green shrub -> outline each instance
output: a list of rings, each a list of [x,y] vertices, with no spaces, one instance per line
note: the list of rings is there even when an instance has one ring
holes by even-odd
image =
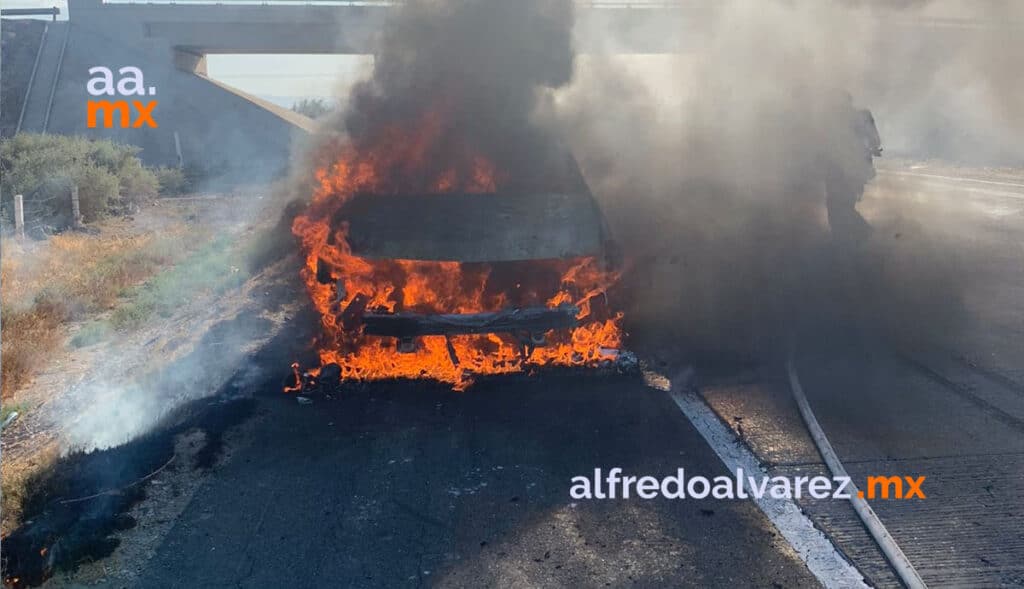
[[[72,172],[74,176],[71,181],[79,187],[80,211],[84,221],[92,221],[102,218],[107,215],[112,201],[117,195],[119,188],[119,181],[115,175],[104,169],[90,165],[80,165]],[[70,191],[70,184],[63,190]]]
[[[73,347],[78,348],[89,346],[104,340],[110,336],[113,330],[109,322],[103,321],[93,321],[83,326],[72,338],[70,343]]]
[[[139,148],[103,140],[93,140],[76,136],[21,134],[0,140],[0,189],[4,197],[4,209],[9,209],[14,194],[24,194],[27,224],[36,223],[64,226],[71,220],[70,187],[78,185],[81,212],[85,221],[93,221],[108,215],[112,210],[136,204],[157,194],[159,185],[156,175],[142,166],[138,156]]]
[[[186,177],[183,169],[172,167],[159,167],[152,170],[158,182],[159,188],[159,194],[166,196],[180,195],[186,192]]]
[[[120,185],[120,199],[122,205],[138,205],[157,196],[160,186],[158,178],[153,170],[144,168],[133,149],[133,153],[122,153],[121,158],[117,165],[116,172]]]

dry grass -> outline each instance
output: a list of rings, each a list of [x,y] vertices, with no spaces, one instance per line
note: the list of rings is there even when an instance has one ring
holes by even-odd
[[[16,406],[12,395],[33,378],[64,345],[68,323],[89,319],[125,305],[126,295],[141,284],[187,258],[209,241],[210,230],[178,222],[153,233],[140,234],[121,230],[114,224],[108,225],[100,235],[70,234],[56,236],[44,242],[18,242],[12,239],[2,240],[0,262],[0,320],[2,324],[2,352],[0,356],[3,405],[7,408]],[[55,444],[45,444],[31,460],[14,463],[6,459],[2,466],[2,529],[5,534],[19,522],[23,501],[32,495],[40,482],[46,479],[58,456]]]
[[[0,313],[2,317],[2,403],[5,409],[24,408],[17,403],[35,397],[20,394],[68,346],[88,345],[147,324],[175,310],[197,293],[216,293],[240,283],[255,269],[288,251],[291,224],[282,225],[282,237],[266,252],[254,243],[264,239],[267,233],[246,230],[237,241],[226,236],[224,226],[239,219],[233,200],[195,206],[169,202],[133,219],[110,219],[95,225],[102,229],[99,235],[65,234],[41,242],[5,240],[0,244]],[[45,429],[26,440],[30,452],[15,461],[6,456],[0,468],[2,481],[0,533],[6,534],[19,524],[25,501],[30,501],[58,467],[58,439]],[[29,414],[14,424],[33,419]],[[73,331],[76,336],[69,342],[66,335]]]
[[[158,234],[128,235],[94,235],[71,234],[57,236],[45,242],[20,244],[12,240],[3,240],[0,262],[2,345],[0,380],[2,398],[7,399],[42,367],[63,341],[65,324],[114,308],[125,291],[182,259],[204,241],[196,233],[196,229],[182,225],[164,229]]]
[[[2,484],[0,488],[2,495],[2,522],[0,522],[0,533],[6,536],[20,523],[23,509],[27,500],[37,493],[41,483],[47,478],[60,456],[56,445],[51,444],[40,450],[31,464],[11,464],[5,460],[2,469]]]

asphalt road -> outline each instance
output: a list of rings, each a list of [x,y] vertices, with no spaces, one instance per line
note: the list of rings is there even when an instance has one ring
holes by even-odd
[[[921,280],[944,296],[928,299],[931,293],[919,291],[913,295],[938,302],[934,307],[909,305],[895,297],[878,302],[873,311],[883,314],[895,309],[872,333],[847,334],[848,340],[803,342],[796,364],[811,406],[851,476],[862,485],[868,475],[925,476],[925,501],[874,501],[873,508],[930,587],[1024,586],[1024,398],[1024,236],[1024,182],[1012,178],[955,176],[944,170],[902,169],[880,175],[861,206],[886,240],[893,255],[876,263],[892,265],[910,280]],[[786,378],[777,372],[763,379],[738,386],[710,386],[702,392],[706,400],[744,439],[773,474],[812,475],[826,472],[790,395]],[[887,587],[901,586],[850,507],[842,503],[802,501],[804,510],[860,568],[872,585]],[[951,279],[928,282],[922,268],[902,265],[900,248],[916,251],[905,259],[941,259]],[[929,334],[903,333],[896,341],[880,336],[907,314],[920,314],[919,327],[939,327]]]
[[[570,478],[617,466],[629,473],[665,476],[679,468],[708,476],[727,474],[723,463],[665,393],[647,387],[637,378],[549,377],[493,381],[461,395],[424,383],[382,383],[336,401],[304,406],[279,393],[274,379],[255,386],[258,420],[249,438],[203,483],[143,569],[139,587],[374,587],[397,586],[503,587],[817,586],[817,581],[753,502],[709,500],[571,500]],[[895,245],[950,259],[961,316],[941,335],[920,346],[885,346],[870,333],[845,345],[804,345],[798,360],[806,391],[828,435],[855,478],[888,471],[927,475],[927,502],[876,504],[876,511],[931,586],[1024,585],[1024,387],[1024,348],[1018,344],[1024,329],[1024,187],[1003,179],[964,179],[925,169],[881,174],[861,207]],[[768,367],[758,379],[705,385],[702,396],[774,475],[824,472],[790,400],[782,371]],[[874,585],[899,585],[847,505],[833,501],[800,504]],[[899,274],[903,259],[885,260]],[[943,320],[941,307],[922,310]]]
[[[385,384],[336,402],[303,407],[274,391],[259,400],[264,414],[250,446],[241,451],[196,494],[148,566],[141,587],[321,587],[450,586],[455,587],[624,586],[817,586],[815,580],[754,504],[734,501],[612,500],[573,501],[569,496],[570,478],[599,468],[621,467],[628,473],[673,474],[678,467],[709,476],[726,473],[723,465],[664,393],[647,388],[635,378],[553,378],[488,384],[463,395],[416,383]]]

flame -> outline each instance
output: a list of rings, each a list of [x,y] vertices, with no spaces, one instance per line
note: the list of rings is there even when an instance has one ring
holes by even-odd
[[[462,192],[492,199],[505,178],[490,159],[466,150],[450,165],[438,169],[427,161],[443,131],[442,118],[435,109],[406,131],[396,126],[382,130],[372,142],[330,144],[325,152],[329,155],[315,173],[316,184],[309,208],[295,219],[292,227],[306,257],[301,274],[313,303],[321,315],[323,332],[317,342],[321,365],[339,364],[343,379],[427,378],[449,383],[458,391],[471,385],[474,375],[516,372],[539,366],[586,366],[610,359],[621,344],[621,314],[609,310],[604,291],[619,278],[617,273],[603,269],[595,258],[486,264],[439,261],[371,260],[353,255],[347,239],[348,223],[334,221],[337,212],[357,193],[381,194]],[[579,326],[570,332],[548,332],[546,346],[536,348],[525,361],[518,340],[507,334],[432,336],[418,338],[415,353],[398,353],[396,339],[366,335],[341,326],[341,313],[359,294],[369,299],[365,308],[377,312],[478,313],[516,306],[574,304],[579,308]],[[325,285],[316,278],[320,259],[331,269],[331,282]],[[345,288],[339,295],[335,282],[342,279]],[[449,344],[459,360],[454,363]]]

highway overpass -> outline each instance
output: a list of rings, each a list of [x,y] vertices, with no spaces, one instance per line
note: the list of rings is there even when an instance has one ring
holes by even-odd
[[[394,2],[350,2],[315,4],[293,2],[257,3],[105,3],[100,0],[69,0],[69,17],[74,23],[118,37],[165,41],[176,50],[200,55],[221,53],[238,54],[373,54],[377,36],[388,14],[397,8]],[[695,4],[676,1],[661,2],[633,1],[576,4],[577,50],[584,53],[607,51],[619,53],[665,53],[679,50],[686,16]]]
[[[207,77],[206,56],[212,54],[372,54],[387,15],[397,9],[394,3],[372,2],[322,4],[170,3],[106,3],[99,0],[68,0],[68,21],[46,23],[31,58],[4,67],[21,67],[28,82],[18,109],[16,131],[85,135],[110,138],[142,147],[141,157],[150,164],[203,166],[216,173],[233,174],[232,169],[248,178],[253,168],[274,175],[288,165],[291,140],[309,133],[311,120]],[[587,52],[642,53],[677,51],[683,24],[683,3],[641,2],[577,6],[577,47]],[[122,66],[137,66],[144,72],[146,86],[156,87],[154,118],[159,128],[88,128],[86,116],[88,69],[102,65],[116,72]]]
[[[6,80],[28,80],[19,105],[8,99],[4,108],[18,110],[16,130],[107,137],[141,146],[143,159],[151,164],[191,164],[225,171],[242,161],[245,168],[276,173],[289,163],[291,139],[305,135],[313,125],[309,119],[208,78],[205,57],[210,54],[373,54],[386,16],[397,9],[395,3],[371,1],[310,4],[286,0],[273,3],[114,3],[97,0],[68,0],[68,21],[46,23],[37,47],[19,53],[35,56],[4,64]],[[716,3],[705,0],[636,1],[576,3],[575,47],[581,53],[683,53],[706,42],[706,32],[694,23],[703,22]],[[160,128],[99,129],[86,127],[88,69],[100,65],[116,70],[129,65],[143,69],[146,85],[157,88],[155,118]],[[1017,23],[986,23],[937,14],[923,18],[896,10],[867,12],[865,17],[878,19],[899,36],[908,28],[933,28],[932,44],[951,46]],[[7,77],[9,68],[20,68],[24,75]]]

